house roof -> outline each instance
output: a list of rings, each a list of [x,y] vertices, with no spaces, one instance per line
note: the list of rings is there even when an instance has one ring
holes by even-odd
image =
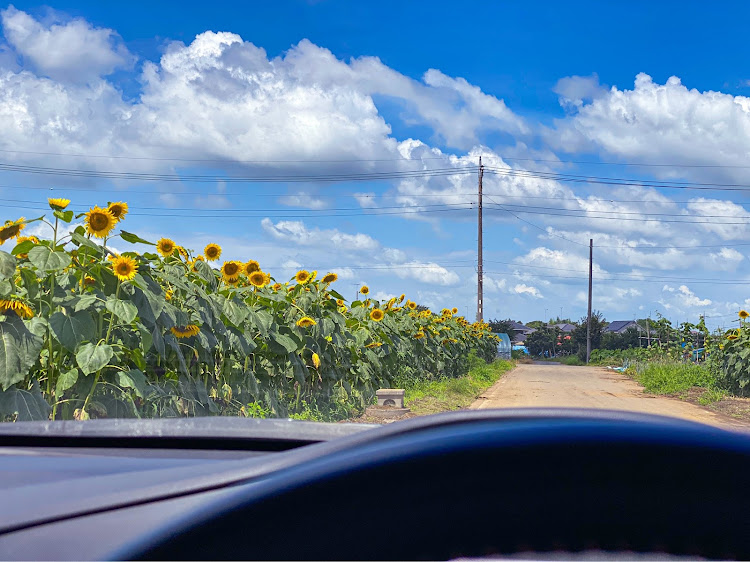
[[[511,329],[515,331],[521,331],[527,333],[532,333],[536,330],[521,323],[513,321],[514,322],[510,322]]]
[[[632,320],[626,321],[613,321],[608,324],[604,331],[609,332],[621,333],[631,327],[636,327],[637,329],[641,329],[636,322]]]
[[[559,328],[562,332],[571,332],[575,330],[576,326],[572,324],[568,323],[562,323],[558,324],[555,324],[555,327]]]

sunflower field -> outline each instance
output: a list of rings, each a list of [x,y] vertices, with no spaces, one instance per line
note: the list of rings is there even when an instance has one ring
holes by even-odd
[[[276,280],[255,261],[221,261],[221,246],[208,242],[200,255],[166,238],[151,242],[120,228],[128,212],[127,203],[115,202],[75,216],[66,199],[50,199],[51,217],[5,221],[0,231],[0,282],[0,420],[70,419],[223,415],[242,416],[299,416],[306,412],[326,412],[326,419],[345,418],[371,404],[376,389],[389,386],[394,379],[456,377],[467,373],[470,353],[487,360],[495,358],[497,341],[486,324],[471,323],[456,315],[456,308],[434,313],[401,296],[382,302],[368,298],[369,287],[359,289],[364,299],[348,303],[333,287],[338,275],[301,270],[289,281]],[[22,235],[28,224],[40,222],[50,225],[51,240]],[[117,253],[107,245],[111,240],[150,247],[152,251]]]

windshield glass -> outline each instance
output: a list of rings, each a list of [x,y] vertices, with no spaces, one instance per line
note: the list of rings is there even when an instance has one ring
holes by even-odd
[[[588,8],[543,10],[521,4],[480,4],[477,11],[446,3],[344,2],[217,3],[208,11],[170,2],[113,4],[61,1],[49,7],[22,1],[1,10],[0,91],[0,421],[211,416],[379,422],[470,407],[565,406],[638,410],[729,426],[748,422],[748,273],[747,148],[750,117],[747,78],[733,53],[743,52],[743,3],[731,19],[687,7],[676,15],[668,4],[631,9],[588,2]],[[701,45],[685,41],[700,29]]]

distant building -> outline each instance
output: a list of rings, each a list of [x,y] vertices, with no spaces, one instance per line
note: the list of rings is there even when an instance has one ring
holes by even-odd
[[[559,324],[555,324],[554,326],[560,329],[562,332],[567,333],[573,332],[576,328],[577,326],[573,324],[567,323],[561,323]]]
[[[614,333],[621,334],[627,331],[628,329],[633,328],[638,329],[636,330],[641,331],[644,329],[633,320],[629,320],[627,321],[616,321],[610,322],[604,330],[604,332],[610,332]]]
[[[513,344],[520,345],[524,343],[527,336],[536,331],[534,328],[529,327],[517,322],[510,322],[510,324],[513,334],[509,334],[511,337]]]

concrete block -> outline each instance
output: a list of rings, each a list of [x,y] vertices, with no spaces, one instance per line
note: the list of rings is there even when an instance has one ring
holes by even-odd
[[[376,391],[378,406],[383,406],[404,409],[404,397],[405,389],[380,389]]]

